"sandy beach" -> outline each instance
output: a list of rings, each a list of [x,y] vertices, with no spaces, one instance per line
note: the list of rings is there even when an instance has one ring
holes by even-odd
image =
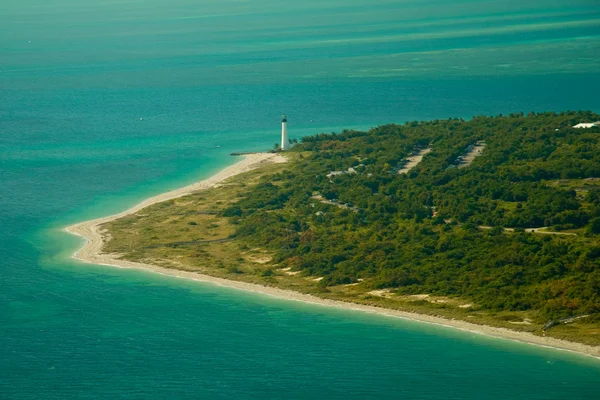
[[[183,196],[202,190],[208,189],[233,176],[256,168],[265,163],[281,163],[287,160],[279,154],[258,153],[249,155],[237,163],[224,169],[207,179],[182,188],[152,197],[121,213],[72,225],[64,230],[85,239],[85,244],[72,257],[86,263],[123,268],[132,268],[184,279],[189,279],[252,292],[288,300],[358,311],[392,317],[417,321],[449,327],[472,333],[496,337],[546,347],[575,352],[600,359],[600,346],[591,346],[552,338],[536,336],[530,333],[513,331],[508,329],[474,324],[462,321],[351,303],[324,299],[315,296],[249,283],[218,278],[202,274],[165,268],[153,265],[117,259],[115,255],[102,253],[103,239],[101,225],[136,212],[151,205]]]

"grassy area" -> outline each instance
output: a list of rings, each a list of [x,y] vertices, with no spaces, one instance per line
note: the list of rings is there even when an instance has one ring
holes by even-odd
[[[260,177],[281,168],[281,165],[271,164],[250,172],[234,177],[212,189],[154,205],[145,209],[138,213],[112,222],[106,225],[111,238],[106,245],[105,251],[120,254],[128,260],[152,263],[167,267],[206,273],[219,276],[260,274],[270,268],[266,260],[270,259],[269,255],[257,249],[250,249],[231,238],[235,231],[235,226],[226,218],[217,214],[242,196],[246,187],[257,183]]]
[[[220,216],[220,212],[243,197],[249,188],[259,183],[261,177],[286,169],[294,169],[293,159],[302,154],[291,154],[292,162],[285,164],[271,164],[234,177],[215,188],[151,206],[135,214],[106,224],[109,240],[105,247],[106,252],[119,254],[123,259],[154,264],[164,267],[197,272],[223,278],[267,285],[315,295],[325,298],[463,320],[474,323],[507,328],[541,335],[544,321],[538,318],[535,311],[493,312],[483,310],[468,299],[422,295],[401,295],[392,290],[374,290],[367,280],[347,285],[323,286],[317,276],[308,276],[277,265],[268,250],[247,245],[243,240],[235,238],[235,226],[230,218]],[[560,325],[547,332],[549,336],[600,346],[600,325],[597,321],[584,318],[568,325]]]
[[[589,191],[594,191],[600,190],[600,178],[589,178],[585,179],[563,179],[548,181],[547,183],[549,186],[563,188],[561,189],[573,190],[577,193],[577,197],[582,200],[584,199]]]
[[[548,181],[548,185],[560,187],[568,189],[577,190],[600,190],[600,178],[587,178],[585,179],[563,179]]]

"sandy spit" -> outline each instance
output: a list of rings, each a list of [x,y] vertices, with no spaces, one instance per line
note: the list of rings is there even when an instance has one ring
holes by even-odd
[[[214,187],[217,184],[233,176],[256,168],[265,163],[281,163],[287,160],[279,154],[260,153],[248,155],[242,160],[207,179],[182,188],[152,197],[125,211],[114,215],[75,224],[66,228],[67,232],[85,238],[85,244],[72,257],[85,263],[143,270],[168,276],[199,281],[261,294],[288,300],[369,313],[450,327],[472,333],[511,340],[539,346],[575,352],[600,359],[600,346],[591,346],[548,337],[541,337],[525,332],[519,332],[508,329],[474,324],[463,321],[352,303],[325,299],[310,295],[261,285],[224,279],[202,274],[165,268],[149,264],[139,263],[118,259],[116,255],[102,253],[103,239],[101,225],[125,216],[135,213],[148,206]]]

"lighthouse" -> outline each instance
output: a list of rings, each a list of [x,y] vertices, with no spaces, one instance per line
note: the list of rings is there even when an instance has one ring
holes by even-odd
[[[282,115],[282,129],[281,150],[284,150],[282,151],[288,150],[290,146],[289,143],[287,131],[287,119],[286,115]]]

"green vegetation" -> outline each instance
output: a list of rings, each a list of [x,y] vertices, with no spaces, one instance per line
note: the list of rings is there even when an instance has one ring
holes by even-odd
[[[573,316],[591,315],[550,329],[547,335],[600,345],[600,128],[571,129],[578,122],[600,120],[600,116],[590,112],[570,112],[473,118],[469,121],[455,119],[380,126],[367,132],[350,131],[306,137],[287,154],[291,161],[285,167],[272,165],[234,178],[222,187],[151,207],[138,214],[113,222],[108,227],[112,238],[106,250],[122,254],[126,258],[301,291],[329,298],[443,316],[538,333],[545,322]],[[428,146],[433,150],[405,175],[397,173],[407,157]],[[467,168],[459,158],[476,142],[485,142],[485,149]],[[532,228],[546,228],[532,233],[527,230]]]

